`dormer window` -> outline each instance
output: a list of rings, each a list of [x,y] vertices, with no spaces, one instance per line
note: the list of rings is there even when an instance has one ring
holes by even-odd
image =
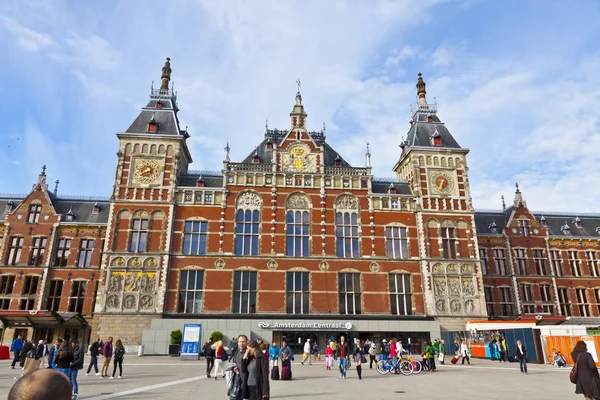
[[[254,153],[256,154],[254,154],[252,159],[252,163],[258,163],[260,162],[260,158],[257,152]]]
[[[93,211],[92,212],[93,214],[97,214],[99,213],[101,208],[99,204],[97,203],[99,202],[96,202],[93,207]]]
[[[268,149],[272,149],[273,147],[273,143],[269,140],[268,140],[265,146],[267,150]]]
[[[15,208],[15,203],[11,200],[9,200],[6,205],[4,213],[6,214],[12,212]]]
[[[600,226],[598,227],[596,227],[596,233],[600,234]]]
[[[66,221],[72,222],[75,218],[75,214],[72,209],[72,207],[70,207],[69,210],[66,215]]]
[[[388,188],[388,193],[391,194],[396,194],[396,189],[393,183],[390,183],[389,187]]]
[[[491,221],[493,222],[488,226],[490,233],[498,233],[497,223],[496,225],[495,221]]]
[[[565,220],[565,224],[562,226],[561,227],[561,232],[566,236],[570,236],[571,234],[570,228],[567,222]]]
[[[158,124],[155,118],[154,112],[151,118],[148,122],[147,132],[150,133],[155,133],[157,130]]]
[[[523,236],[530,236],[531,232],[530,221],[525,219],[521,220],[518,220],[518,222],[520,233]]]
[[[157,101],[155,107],[157,109],[161,109],[162,107],[162,103],[159,101]]]
[[[205,183],[202,177],[203,176],[199,176],[199,177],[196,182],[196,187],[204,187],[205,185]]]
[[[580,219],[581,218],[577,217],[573,220],[574,225],[578,228],[582,228],[582,224]]]
[[[540,219],[541,226],[542,225],[545,229],[547,226],[547,222],[544,216],[543,215]]]
[[[340,158],[339,154],[338,154],[335,159],[334,164],[336,166],[341,166],[342,164],[341,158]]]
[[[431,115],[428,115],[427,117],[427,121],[428,123],[432,123],[433,121],[433,119]]]
[[[441,136],[436,127],[434,132],[431,137],[431,141],[433,146],[442,146],[442,143]]]

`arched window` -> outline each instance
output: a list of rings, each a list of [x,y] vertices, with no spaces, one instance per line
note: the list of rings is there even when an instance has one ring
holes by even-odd
[[[259,238],[260,216],[261,199],[255,192],[244,192],[239,197],[237,201],[236,232],[235,255],[259,255]]]
[[[183,253],[187,255],[202,255],[206,253],[208,221],[186,221],[184,227],[184,234]]]
[[[400,226],[388,226],[385,228],[386,244],[386,250],[388,258],[395,259],[404,259],[408,258],[408,251],[407,228]]]
[[[336,199],[336,239],[337,257],[354,258],[359,257],[359,234],[358,213],[359,209],[356,197],[349,195],[343,195]]]
[[[302,257],[309,256],[310,219],[310,211],[309,213],[310,204],[309,199],[303,195],[297,194],[289,197],[286,203],[287,213],[286,219],[287,223],[286,250],[286,255],[291,256]]]

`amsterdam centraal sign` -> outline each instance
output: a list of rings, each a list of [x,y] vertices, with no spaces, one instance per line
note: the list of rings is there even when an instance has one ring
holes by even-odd
[[[351,330],[353,326],[351,322],[314,322],[290,323],[270,322],[262,321],[258,323],[259,327],[263,329],[338,329]]]

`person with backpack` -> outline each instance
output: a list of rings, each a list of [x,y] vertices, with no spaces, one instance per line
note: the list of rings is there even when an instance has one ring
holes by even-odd
[[[84,368],[84,355],[82,350],[76,338],[71,339],[71,346],[73,354],[73,361],[70,366],[69,376],[71,384],[73,388],[74,400],[78,400],[78,384],[77,380],[78,376],[78,371]]]
[[[126,352],[123,345],[121,340],[119,339],[118,339],[115,344],[114,351],[114,363],[112,376],[108,379],[114,379],[117,367],[118,365],[119,369],[119,374],[118,379],[122,379],[122,368],[124,356]]]
[[[223,378],[225,378],[224,361],[228,360],[227,354],[223,346],[222,340],[220,340],[211,345],[211,349],[215,351],[215,374],[214,379],[217,380],[220,369]]]
[[[11,369],[15,369],[15,364],[20,361],[20,354],[22,350],[23,346],[25,342],[22,338],[22,335],[19,334],[17,338],[15,338],[11,344],[11,351],[13,351],[14,355],[14,357],[11,365]]]
[[[89,346],[89,350],[90,356],[91,357],[89,365],[87,369],[86,376],[88,376],[91,371],[92,367],[94,367],[95,373],[97,376],[100,375],[98,368],[98,357],[100,354],[101,342],[99,337],[97,337],[95,342],[94,342]]]
[[[427,342],[426,351],[426,358],[428,358],[428,362],[429,372],[435,372],[436,370],[435,359],[436,351],[435,347],[430,340]]]
[[[338,344],[336,340],[332,337],[331,343],[331,347],[333,351],[333,354],[334,360],[337,360],[338,354]]]
[[[210,374],[214,366],[215,358],[215,351],[212,347],[212,339],[213,338],[209,337],[203,348],[203,352],[206,359],[207,365],[207,378],[209,378],[212,376]]]

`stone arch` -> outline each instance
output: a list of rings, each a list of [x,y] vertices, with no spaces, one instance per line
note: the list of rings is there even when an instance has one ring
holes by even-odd
[[[433,165],[435,166],[439,166],[439,158],[436,156],[434,156],[433,159]]]
[[[426,225],[429,228],[438,228],[439,223],[435,218],[431,218],[427,220]]]
[[[441,157],[441,165],[442,167],[446,167],[447,165],[447,161],[446,157]]]
[[[149,148],[148,144],[143,144],[142,147],[142,153],[146,154],[147,153],[149,152]]]
[[[125,146],[125,152],[126,154],[130,154],[132,151],[132,145],[131,143],[127,143]]]
[[[172,145],[168,145],[166,149],[166,155],[169,156],[173,155],[173,147]]]
[[[451,157],[449,157],[448,162],[448,166],[450,167],[454,167],[454,159]]]
[[[261,211],[263,201],[261,196],[256,192],[252,190],[246,190],[239,193],[236,199],[236,208],[238,209],[257,210]]]
[[[454,222],[453,222],[449,219],[445,218],[447,219],[443,219],[440,223],[440,226],[443,228],[454,228],[455,226]]]
[[[165,153],[165,145],[161,144],[160,144],[158,148],[158,154],[162,154],[163,156]]]
[[[286,199],[286,209],[303,210],[312,210],[312,203],[310,197],[306,194],[302,192],[293,192],[288,195]]]
[[[153,155],[157,154],[157,146],[156,144],[152,144],[150,147],[150,154],[154,154]]]
[[[351,194],[343,193],[336,198],[334,203],[336,211],[354,211],[358,212],[360,209],[360,205],[359,201],[357,197]]]
[[[140,151],[140,146],[137,142],[135,145],[134,143],[133,149],[133,153],[139,153]]]
[[[347,267],[349,268],[344,268],[339,271],[339,272],[343,272],[359,273],[362,272],[355,268]]]
[[[420,166],[424,166],[425,164],[425,158],[422,156],[420,156],[419,159],[419,164]]]

